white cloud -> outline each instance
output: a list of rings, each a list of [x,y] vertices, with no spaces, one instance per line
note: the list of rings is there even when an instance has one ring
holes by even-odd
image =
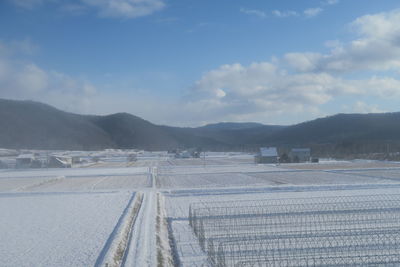
[[[294,16],[298,16],[298,13],[296,11],[288,10],[283,11],[277,10],[273,10],[272,13],[275,16],[281,18],[291,17]]]
[[[260,10],[252,9],[240,8],[240,12],[244,13],[244,14],[256,16],[262,18],[266,18],[267,16],[265,12]]]
[[[272,13],[275,17],[284,18],[296,16],[304,16],[308,18],[314,17],[318,15],[325,10],[324,9],[323,7],[331,6],[336,4],[340,2],[337,0],[326,0],[328,1],[321,2],[321,6],[317,7],[308,8],[302,11],[303,12],[299,12],[292,10],[282,10],[284,11],[278,10],[273,10]]]
[[[23,8],[30,9],[31,9],[39,5],[43,4],[45,0],[8,0],[14,3],[16,5]]]
[[[15,49],[23,52],[27,48],[14,45],[21,42],[12,42],[8,43],[0,42],[0,47],[5,47],[8,53],[0,53],[0,97],[14,99],[29,99],[48,103],[64,109],[76,111],[85,111],[88,103],[90,103],[91,98],[96,92],[96,88],[90,83],[84,80],[71,77],[65,74],[50,70],[46,70],[34,63],[24,60],[18,59],[19,55]],[[13,53],[8,52],[13,50]]]
[[[60,6],[60,10],[68,14],[75,15],[81,15],[87,12],[88,7],[80,3],[76,4],[77,3],[68,3]]]
[[[75,3],[66,3],[59,0],[9,0],[21,8],[30,9],[43,5],[45,3],[55,3],[61,6],[61,10],[74,14],[81,14],[91,8],[96,9],[99,16],[103,17],[134,18],[148,15],[161,10],[166,6],[164,0],[79,0]]]
[[[165,97],[163,100],[163,105],[160,105],[159,96],[153,95],[147,91],[143,90],[141,91],[131,86],[131,90],[116,91],[104,90],[86,79],[75,77],[58,71],[46,69],[26,59],[20,59],[24,49],[17,50],[18,46],[13,45],[20,42],[10,42],[6,43],[0,40],[0,98],[22,100],[33,100],[52,105],[62,110],[83,114],[109,114],[119,112],[128,112],[157,123],[170,123],[176,121],[176,117],[180,114],[180,106]],[[216,92],[219,97],[223,97],[223,89]],[[189,118],[185,123],[191,122]],[[111,86],[113,89],[117,86]]]
[[[296,52],[285,54],[282,60],[276,59],[272,62],[260,62],[245,66],[238,64],[224,65],[208,72],[193,85],[191,97],[186,106],[189,113],[194,114],[201,114],[201,118],[215,114],[221,119],[228,118],[234,119],[249,118],[262,114],[266,117],[272,117],[282,114],[308,113],[312,110],[317,111],[326,104],[339,96],[358,97],[371,96],[380,101],[386,101],[400,98],[400,80],[390,76],[386,71],[391,70],[400,71],[400,10],[360,17],[351,24],[357,34],[358,38],[346,44],[336,41],[326,43],[332,50],[327,54],[311,52],[301,53]],[[378,71],[379,75],[361,79],[349,79],[347,75],[358,71]],[[377,105],[365,105],[360,102],[355,106],[358,112],[376,112],[380,110]],[[223,98],[218,92],[222,87],[224,92]]]
[[[383,71],[400,69],[400,10],[396,10],[391,12],[364,16],[357,19],[350,26],[359,37],[346,44],[342,44],[339,42],[330,42],[331,50],[328,54],[310,53],[289,53],[284,57],[291,66],[298,71],[320,71],[342,73],[363,70]]]
[[[239,121],[254,120],[279,123],[283,118],[294,116],[302,116],[300,120],[309,119],[322,113],[327,104],[342,105],[334,101],[343,96],[356,102],[349,110],[359,112],[378,112],[383,105],[368,104],[354,99],[374,98],[377,102],[400,100],[400,80],[390,75],[387,70],[400,71],[400,10],[364,16],[357,19],[351,24],[351,28],[356,35],[352,41],[345,43],[336,40],[325,43],[330,49],[329,53],[306,52],[293,52],[268,62],[255,62],[246,66],[238,63],[222,65],[205,73],[198,81],[194,82],[186,97],[179,104],[171,101],[161,107],[156,96],[150,95],[103,93],[88,81],[50,70],[46,70],[35,64],[14,59],[10,51],[24,51],[24,46],[0,43],[0,97],[33,99],[49,103],[64,109],[80,112],[109,113],[119,111],[127,111],[153,121],[185,125],[230,120]],[[374,72],[375,76],[370,76],[370,71]],[[353,72],[360,75],[352,76]]]
[[[314,70],[316,65],[321,59],[322,55],[318,53],[315,53],[310,52],[306,53],[288,53],[284,55],[284,59],[287,63],[298,71],[303,72],[313,71]]]
[[[7,43],[3,42],[0,38],[0,57],[24,56],[28,56],[33,55],[39,50],[37,46],[30,41],[31,40],[27,38],[27,39],[15,41],[11,41]]]
[[[318,7],[314,8],[311,8],[305,9],[303,13],[304,13],[304,15],[308,17],[312,17],[316,16],[322,12],[323,10],[322,8]]]
[[[400,10],[396,10],[389,12],[385,12],[372,15],[367,15],[357,18],[352,24],[352,25],[358,33],[366,38],[373,39],[377,39],[382,38],[389,39],[398,38],[400,29]]]
[[[78,78],[52,70],[46,70],[31,62],[15,61],[13,56],[0,56],[0,98],[30,99],[50,104],[67,111],[86,113],[104,114],[125,111],[145,118],[158,123],[181,125],[196,125],[219,121],[259,121],[277,123],[284,117],[303,115],[307,118],[311,116],[318,116],[322,114],[321,107],[339,96],[356,96],[373,95],[379,98],[400,98],[400,81],[389,77],[374,77],[364,80],[347,80],[328,73],[320,72],[308,72],[290,73],[278,62],[259,62],[244,66],[240,64],[227,64],[206,73],[194,84],[190,92],[183,101],[177,103],[173,100],[163,100],[164,104],[160,106],[157,96],[136,91],[126,92],[111,92],[107,93],[100,90],[87,80]],[[372,111],[375,106],[366,107],[358,103],[358,113],[362,108]],[[8,46],[0,41],[0,47]]]
[[[366,94],[376,96],[382,99],[387,99],[400,98],[400,81],[392,77],[382,77],[374,76],[368,79],[358,81],[354,83],[354,86],[363,90]]]
[[[241,117],[262,112],[271,116],[278,114],[296,112],[304,112],[308,110],[315,110],[316,106],[326,103],[337,93],[346,90],[345,86],[327,74],[306,74],[290,75],[273,64],[266,62],[254,63],[246,67],[240,64],[224,65],[217,69],[207,73],[196,83],[192,89],[192,93],[186,103],[185,108],[192,114],[198,114],[203,117],[210,117],[222,119],[226,117],[235,118],[236,116]],[[224,88],[224,93],[222,98],[220,94],[220,88]]]
[[[360,101],[356,101],[353,106],[351,111],[357,113],[378,113],[385,112],[385,111],[379,108],[378,105],[370,105],[364,102]]]
[[[180,107],[186,116],[192,116],[192,120],[203,121],[211,118],[215,121],[224,120],[233,120],[237,121],[254,118],[259,118],[264,121],[273,119],[280,116],[288,117],[302,114],[306,117],[321,114],[320,108],[329,102],[334,101],[337,97],[344,96],[356,98],[366,96],[372,96],[382,100],[392,98],[400,99],[400,80],[389,77],[372,77],[368,79],[345,79],[336,75],[323,72],[290,73],[280,66],[269,62],[260,62],[244,66],[240,64],[223,65],[204,74],[202,78],[195,83],[189,96],[185,99]],[[369,111],[378,111],[377,106],[369,106]],[[361,110],[361,104],[358,109]]]
[[[31,95],[40,93],[48,87],[49,82],[49,78],[46,72],[34,64],[30,63],[21,66],[22,70],[14,74],[15,84],[11,79],[12,87],[17,91],[21,91],[25,94],[26,93]]]
[[[335,5],[339,3],[339,0],[327,0],[323,3],[326,5]]]
[[[164,8],[165,4],[163,0],[80,0],[86,5],[92,7],[97,8],[100,16],[105,17],[119,17],[132,18],[144,16],[151,14]]]

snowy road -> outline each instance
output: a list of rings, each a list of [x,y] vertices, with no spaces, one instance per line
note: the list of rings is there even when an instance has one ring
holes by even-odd
[[[156,196],[155,192],[145,192],[143,200],[142,205],[135,223],[132,233],[131,241],[128,247],[128,252],[126,260],[123,266],[156,266],[156,248],[155,224],[156,210]]]
[[[152,183],[152,187],[150,191],[145,192],[141,208],[135,223],[132,233],[131,241],[128,247],[128,252],[126,260],[123,266],[157,266],[156,251],[156,228],[155,224],[156,220],[156,192],[155,183],[157,172],[157,167],[150,167],[149,169]]]

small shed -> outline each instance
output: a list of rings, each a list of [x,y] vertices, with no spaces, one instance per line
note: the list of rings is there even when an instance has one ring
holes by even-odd
[[[258,163],[277,163],[278,161],[278,155],[276,147],[262,147],[259,149],[259,153],[255,156],[255,162]]]
[[[299,162],[306,162],[310,161],[311,156],[311,152],[310,148],[293,148],[290,152],[289,156],[292,162],[298,163]]]
[[[8,168],[8,164],[1,160],[0,161],[0,169],[7,169]]]
[[[49,158],[48,163],[48,167],[53,168],[71,168],[72,164],[72,157],[66,156],[55,155],[51,155]]]
[[[128,155],[127,158],[127,162],[136,162],[137,160],[137,154],[133,153],[132,153]]]
[[[16,157],[16,168],[30,168],[34,161],[35,161],[35,157],[34,154],[22,154]]]

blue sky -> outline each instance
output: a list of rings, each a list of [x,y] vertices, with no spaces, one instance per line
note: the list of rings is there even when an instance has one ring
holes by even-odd
[[[41,101],[71,112],[97,114],[128,112],[160,124],[194,126],[221,121],[254,121],[270,124],[291,124],[338,113],[399,111],[400,89],[400,13],[398,1],[332,0],[307,1],[293,0],[267,1],[261,0],[11,0],[0,1],[0,98],[27,99]]]

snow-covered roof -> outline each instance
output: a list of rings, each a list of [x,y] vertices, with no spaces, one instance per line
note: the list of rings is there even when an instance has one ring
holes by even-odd
[[[36,157],[32,154],[22,154],[18,156],[17,155],[17,159],[33,159]]]
[[[50,156],[56,158],[61,159],[71,159],[72,157],[68,155],[53,155],[55,154],[52,155]]]
[[[278,156],[277,149],[274,147],[261,147],[260,150],[260,155],[263,157],[276,157]]]
[[[70,163],[66,161],[61,158],[56,157],[55,160],[59,162],[63,165],[67,165]]]

